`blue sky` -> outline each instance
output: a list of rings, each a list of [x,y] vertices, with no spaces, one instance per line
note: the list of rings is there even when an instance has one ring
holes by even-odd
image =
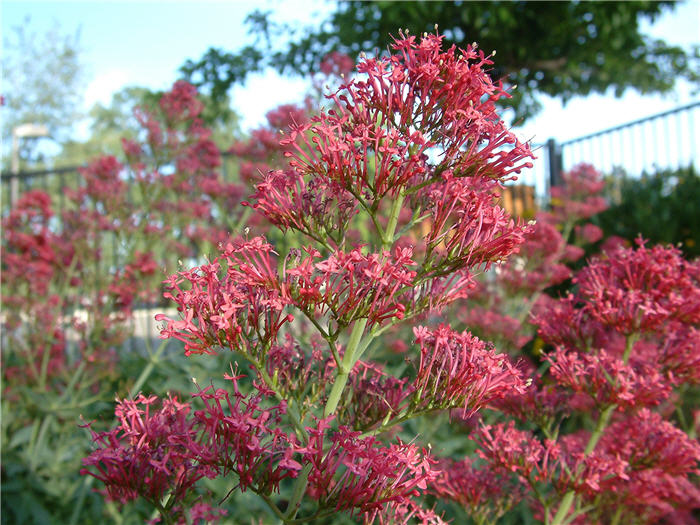
[[[316,0],[200,1],[84,1],[76,2],[54,1],[3,0],[0,5],[3,35],[7,35],[9,28],[21,24],[30,16],[32,30],[42,34],[57,22],[64,34],[79,31],[88,80],[85,98],[87,108],[97,101],[107,103],[114,92],[127,85],[139,85],[165,90],[177,77],[177,70],[187,58],[198,59],[210,46],[233,50],[251,41],[243,22],[247,14],[256,8],[273,10],[277,18],[291,23],[316,24],[333,10],[333,3]],[[557,100],[543,99],[545,110],[518,132],[523,138],[543,142],[552,136],[562,141],[672,108],[698,98],[687,85],[679,85],[676,93],[663,96],[641,96],[629,90],[621,100],[610,96],[594,96],[573,99],[565,107]],[[303,79],[284,79],[272,72],[251,77],[245,86],[237,87],[233,93],[234,108],[243,115],[244,129],[262,123],[266,111],[281,103],[298,101],[309,83]],[[689,0],[644,29],[648,34],[685,47],[700,42],[700,0]]]

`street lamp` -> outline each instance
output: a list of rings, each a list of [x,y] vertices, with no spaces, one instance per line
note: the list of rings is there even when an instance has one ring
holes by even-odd
[[[49,136],[49,131],[46,125],[39,124],[28,123],[20,125],[12,129],[12,144],[11,167],[12,176],[10,186],[10,199],[11,205],[15,204],[19,196],[19,175],[20,161],[19,150],[20,138],[41,137],[45,137]]]

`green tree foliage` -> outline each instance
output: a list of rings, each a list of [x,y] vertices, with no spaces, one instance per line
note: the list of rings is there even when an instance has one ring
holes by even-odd
[[[247,73],[271,66],[282,72],[309,74],[317,71],[322,58],[331,51],[345,52],[355,58],[361,50],[374,49],[385,50],[400,27],[413,33],[434,32],[435,23],[448,40],[463,48],[475,40],[487,53],[497,50],[497,65],[491,71],[492,77],[518,85],[509,104],[515,108],[517,121],[532,116],[540,109],[536,94],[547,94],[566,101],[574,96],[606,92],[611,87],[618,97],[629,87],[644,93],[672,90],[676,77],[683,76],[697,82],[698,52],[682,49],[648,37],[640,33],[639,21],[643,19],[653,20],[676,3],[671,1],[589,2],[466,1],[444,2],[342,1],[326,23],[294,34],[294,29],[272,21],[270,14],[257,11],[248,17],[251,32],[266,37],[236,53],[210,48],[199,61],[188,60],[180,69],[185,78],[207,87],[214,97],[225,94],[233,83],[243,81]],[[291,38],[280,51],[272,51],[275,41],[291,33]]]
[[[594,220],[605,231],[606,235],[617,235],[631,241],[640,234],[652,244],[662,243],[678,245],[688,258],[700,256],[700,231],[697,227],[700,223],[700,175],[690,166],[676,170],[666,170],[651,174],[644,174],[640,177],[625,177],[614,181],[611,199],[613,203],[606,211],[596,216]]]
[[[60,143],[67,140],[77,120],[82,116],[81,111],[85,86],[84,68],[81,61],[80,36],[78,31],[74,35],[64,34],[57,23],[45,34],[39,34],[31,29],[30,19],[26,18],[23,25],[14,27],[3,39],[3,54],[2,59],[3,85],[2,92],[4,101],[2,113],[3,158],[9,159],[12,129],[22,123],[35,123],[47,126],[52,139]],[[37,149],[37,139],[22,139],[20,157],[25,160],[39,161],[40,154]]]

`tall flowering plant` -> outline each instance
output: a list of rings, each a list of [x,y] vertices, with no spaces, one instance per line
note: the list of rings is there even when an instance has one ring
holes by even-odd
[[[205,265],[175,273],[166,282],[166,297],[177,305],[180,317],[157,316],[164,324],[162,337],[183,340],[187,355],[230,352],[237,363],[225,377],[225,385],[197,387],[191,407],[171,400],[155,411],[151,397],[121,402],[117,411],[135,414],[107,433],[93,433],[97,447],[85,461],[85,472],[105,482],[108,497],[123,502],[141,496],[157,507],[166,523],[192,518],[199,478],[226,477],[231,487],[255,492],[286,522],[310,521],[342,511],[364,519],[441,521],[421,497],[441,473],[435,458],[412,436],[402,436],[402,428],[421,416],[452,410],[466,418],[502,398],[524,393],[529,382],[510,359],[485,342],[438,321],[440,313],[454,301],[467,297],[474,284],[474,276],[516,252],[532,225],[514,221],[497,203],[497,189],[529,163],[530,148],[516,139],[496,114],[494,102],[508,94],[486,72],[492,60],[474,47],[443,50],[440,35],[402,36],[395,41],[392,57],[360,59],[356,76],[328,97],[333,107],[305,122],[294,122],[282,143],[289,166],[264,174],[246,205],[284,231],[295,231],[307,240],[281,254],[262,236],[236,238],[221,244],[221,254]],[[413,327],[414,350],[407,366],[396,369],[378,360],[391,329],[403,323]],[[175,410],[190,422],[168,416]]]
[[[497,203],[500,186],[528,164],[530,150],[510,133],[495,113],[494,102],[508,94],[486,74],[492,60],[475,48],[442,50],[442,36],[399,36],[389,58],[361,58],[356,75],[327,97],[330,108],[309,119],[296,111],[279,147],[264,142],[253,193],[242,205],[280,230],[222,240],[217,257],[166,278],[165,298],[177,306],[179,316],[159,315],[163,338],[180,340],[191,360],[229,356],[232,362],[222,379],[196,380],[192,398],[143,396],[118,401],[116,427],[105,432],[91,430],[95,444],[82,472],[102,481],[106,498],[123,504],[139,498],[150,503],[166,523],[217,520],[226,512],[209,491],[222,488],[219,499],[253,492],[277,520],[290,523],[328,520],[339,513],[364,521],[440,523],[449,514],[484,524],[527,516],[548,524],[693,523],[692,510],[700,507],[697,431],[688,400],[700,381],[698,342],[700,270],[671,247],[621,247],[611,243],[577,273],[567,264],[583,257],[582,247],[569,243],[573,232],[579,244],[598,242],[600,231],[581,222],[603,208],[600,176],[589,166],[579,166],[565,176],[565,186],[553,192],[552,210],[532,223],[515,222]],[[447,321],[453,313],[503,350]],[[560,298],[551,291],[567,281],[572,285]],[[518,306],[509,319],[503,305]]]
[[[496,267],[494,272],[482,275],[468,301],[461,305],[456,314],[457,321],[464,323],[472,332],[499,345],[502,350],[517,355],[537,334],[530,314],[539,303],[541,296],[557,287],[562,288],[573,276],[572,266],[580,262],[587,250],[602,239],[602,230],[587,220],[607,208],[607,203],[601,195],[604,185],[603,176],[590,165],[580,163],[562,175],[562,185],[551,189],[550,211],[536,211],[534,223],[518,253]],[[614,239],[607,239],[606,244],[610,246]]]

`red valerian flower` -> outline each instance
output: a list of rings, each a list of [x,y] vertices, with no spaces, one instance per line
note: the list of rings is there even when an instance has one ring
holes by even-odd
[[[525,486],[519,482],[515,482],[509,474],[502,471],[491,469],[489,464],[477,465],[475,461],[467,457],[460,461],[446,460],[437,465],[442,468],[437,478],[431,483],[430,492],[443,499],[454,501],[466,509],[470,516],[480,518],[485,522],[493,522],[514,505],[525,495]]]
[[[531,318],[533,324],[537,326],[539,336],[548,344],[578,351],[584,351],[596,348],[605,348],[609,350],[624,345],[624,337],[612,328],[603,325],[589,314],[588,310],[581,308],[576,296],[571,294],[557,300],[545,295],[541,295],[535,304]]]
[[[603,324],[625,334],[654,331],[667,321],[672,319],[691,324],[700,324],[700,285],[688,270],[691,264],[683,259],[679,250],[672,247],[655,246],[649,250],[640,239],[638,249],[619,249],[609,253],[605,259],[595,259],[576,276],[574,281],[578,286],[578,298],[585,303],[584,309],[594,318]]]
[[[520,143],[507,129],[496,113],[494,102],[507,94],[500,85],[495,85],[485,70],[492,62],[471,46],[459,52],[453,47],[446,51],[441,51],[443,36],[425,35],[420,42],[410,35],[396,40],[394,56],[383,58],[364,58],[357,68],[362,77],[345,83],[331,97],[334,107],[305,124],[293,124],[282,145],[289,148],[290,166],[297,176],[269,176],[255,195],[260,210],[268,214],[283,227],[298,227],[303,218],[301,204],[330,202],[329,195],[338,194],[343,203],[346,199],[342,192],[352,194],[367,209],[376,209],[380,200],[387,196],[394,198],[401,193],[418,190],[427,184],[440,183],[444,178],[465,179],[462,183],[450,182],[447,186],[459,194],[480,186],[485,179],[503,182],[528,164],[525,159],[532,156],[528,145]],[[490,244],[481,248],[490,253],[513,241],[503,228],[508,222],[505,217],[492,217],[486,209],[478,214],[486,216],[478,226],[468,225],[470,240],[465,240],[466,231],[458,228],[447,236],[467,252],[469,243],[473,242],[471,253],[477,248],[477,240]],[[454,212],[449,225],[457,225],[471,208],[467,207],[464,212]],[[503,232],[501,240],[481,239],[483,232]],[[264,189],[272,184],[275,191],[273,198],[264,195]],[[313,230],[313,225],[304,224],[302,231]],[[436,229],[433,240],[446,232]]]
[[[407,294],[403,292],[413,284],[416,263],[412,259],[412,250],[396,248],[393,254],[388,252],[364,254],[360,247],[347,252],[339,250],[322,260],[318,251],[308,248],[308,255],[295,266],[286,267],[286,280],[294,305],[314,316],[320,316],[330,312],[335,323],[347,326],[357,319],[367,317],[369,327],[392,318],[403,319]]]
[[[569,388],[578,393],[584,393],[591,397],[599,407],[615,404],[622,407],[649,406],[659,404],[670,395],[670,387],[655,367],[648,363],[632,358],[629,364],[601,349],[591,354],[567,351],[561,347],[544,357],[551,365],[550,372],[553,378],[561,385]]]
[[[516,429],[513,420],[506,424],[488,425],[482,427],[479,432],[478,441],[480,448],[476,451],[482,459],[486,460],[492,469],[500,469],[505,472],[515,473],[524,480],[537,481],[552,479],[560,451],[558,446],[555,442],[548,440],[543,444],[529,432]]]
[[[202,102],[197,99],[197,91],[194,86],[184,81],[177,81],[173,86],[170,91],[166,92],[159,102],[160,107],[171,125],[181,122],[187,122],[199,117],[204,108]]]
[[[700,444],[657,414],[645,408],[635,414],[612,424],[605,432],[593,454],[583,460],[586,468],[575,482],[578,486],[577,491],[584,493],[590,499],[595,498],[601,507],[598,511],[610,515],[617,512],[623,517],[635,518],[644,523],[656,523],[661,519],[680,510],[696,509],[700,507],[700,491],[693,478],[699,474]],[[576,446],[576,440],[563,442],[568,454],[574,457],[576,448],[582,452],[585,440],[581,438]]]
[[[318,421],[317,427],[307,427],[310,437],[307,445],[296,450],[312,467],[309,476],[308,494],[319,502],[323,507],[363,514],[371,521],[378,514],[405,504],[426,489],[437,473],[433,468],[433,462],[427,454],[414,445],[400,442],[386,446],[373,437],[361,438],[359,432],[353,432],[342,426],[328,438],[329,419]]]
[[[312,335],[308,343],[309,348],[293,337],[290,333],[286,333],[282,343],[273,345],[267,354],[265,364],[269,376],[275,378],[277,388],[287,399],[294,398],[308,409],[314,408],[325,401],[326,387],[332,383],[336,372],[335,362],[332,356],[327,352],[325,343],[320,336]]]
[[[329,241],[339,243],[338,234],[344,234],[350,220],[358,211],[357,201],[350,193],[335,182],[318,177],[307,182],[301,174],[293,170],[277,170],[268,172],[256,186],[256,191],[251,197],[254,203],[243,202],[243,206],[250,206],[263,214],[273,224],[285,231],[290,228],[300,231],[313,238],[317,238],[321,232],[327,236]]]
[[[560,223],[573,220],[587,219],[609,207],[606,200],[600,195],[605,185],[602,174],[589,164],[582,163],[573,167],[570,171],[562,173],[562,184],[551,187],[551,195],[554,221]]]
[[[456,408],[461,407],[465,418],[495,400],[516,392],[524,393],[529,384],[523,377],[520,371],[512,365],[506,355],[498,354],[486,343],[466,332],[459,333],[454,331],[448,326],[443,324],[433,331],[423,327],[414,327],[415,342],[421,346],[421,357],[416,379],[414,383],[415,392],[412,404],[414,408],[422,410]]]
[[[31,296],[45,297],[49,291],[49,285],[53,277],[70,266],[75,254],[74,246],[49,226],[54,213],[51,204],[51,197],[43,191],[33,190],[23,194],[10,211],[8,215],[2,219],[3,238],[4,242],[2,258],[2,279],[4,283],[26,283]],[[26,300],[18,296],[14,299],[8,296],[8,292],[3,288],[5,305],[16,299],[21,301]]]
[[[673,386],[685,383],[696,384],[700,383],[700,352],[698,352],[698,341],[700,341],[700,328],[675,322],[668,325],[660,337],[661,341],[653,347],[654,359],[658,360],[659,367]]]
[[[231,381],[233,392],[218,388],[208,387],[192,395],[204,401],[205,409],[196,412],[194,417],[203,433],[202,441],[208,451],[206,456],[199,458],[200,462],[226,475],[232,471],[237,475],[239,489],[244,490],[252,486],[256,492],[267,494],[279,490],[279,483],[286,478],[295,478],[303,466],[293,458],[296,439],[294,435],[283,432],[281,428],[282,417],[286,412],[286,402],[271,406],[266,403],[266,395],[258,390],[249,395],[243,395],[239,390],[238,381],[242,376],[233,373],[224,377]]]
[[[272,247],[261,236],[247,241],[238,240],[225,246],[221,256],[208,264],[173,275],[165,282],[170,291],[165,293],[165,297],[174,300],[183,318],[177,321],[160,313],[155,320],[167,322],[161,333],[162,338],[174,337],[185,342],[185,354],[199,353],[216,354],[218,346],[247,354],[257,359],[265,354],[276,339],[277,334],[282,326],[294,318],[284,310],[291,302],[287,289],[283,286],[277,273]],[[190,287],[183,290],[180,285],[186,282]],[[221,276],[222,262],[225,266],[225,274]]]
[[[190,406],[172,397],[162,400],[159,408],[155,408],[157,397],[139,395],[135,400],[119,400],[114,413],[120,422],[119,426],[107,432],[97,433],[92,431],[93,439],[98,448],[82,461],[87,468],[81,469],[81,474],[93,476],[104,483],[109,499],[123,503],[133,500],[140,496],[153,503],[160,505],[164,497],[173,494],[180,502],[196,482],[203,477],[214,478],[218,474],[214,459],[214,452],[203,445],[194,419],[189,416]]]
[[[332,75],[341,76],[349,74],[355,66],[354,60],[346,54],[334,51],[324,57],[320,65],[320,71],[325,75]]]
[[[426,266],[443,274],[464,268],[472,270],[481,266],[487,269],[492,262],[499,261],[517,251],[519,246],[524,242],[526,234],[532,229],[531,225],[516,224],[507,211],[496,205],[494,191],[495,183],[489,180],[467,177],[457,177],[451,170],[442,174],[441,180],[421,191],[431,215],[431,227],[425,239],[427,247]]]
[[[354,429],[365,430],[373,427],[385,419],[398,415],[404,408],[414,388],[408,378],[397,378],[384,372],[383,368],[378,364],[370,362],[358,361],[351,374],[350,381],[349,400],[339,413],[338,419],[351,424]]]

